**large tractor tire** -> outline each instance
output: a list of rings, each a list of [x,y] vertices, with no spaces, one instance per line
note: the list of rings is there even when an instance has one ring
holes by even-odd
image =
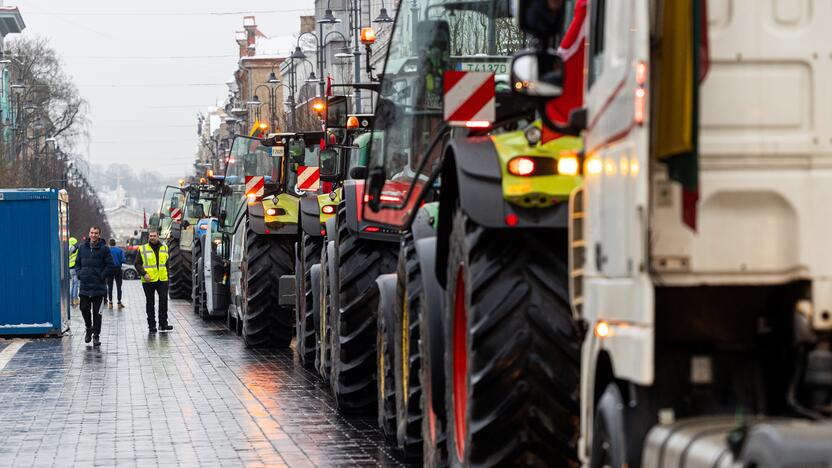
[[[471,220],[457,207],[454,214],[449,253],[445,308],[445,342],[446,408],[449,460],[452,466],[569,466],[577,462],[579,371],[579,339],[568,302],[566,232],[561,230],[533,229],[520,230],[483,228]]]
[[[247,223],[243,264],[242,334],[246,347],[279,347],[284,348],[289,346],[294,330],[291,310],[279,305],[279,291],[278,286],[280,276],[293,274],[294,259],[292,238],[287,236],[265,235],[257,235]]]
[[[202,270],[200,267],[202,258],[201,253],[202,252],[200,239],[195,239],[194,241],[192,253],[192,266],[191,270],[192,276],[191,300],[193,308],[194,314],[201,316],[201,309],[202,305],[200,287],[200,277],[202,274]]]
[[[295,273],[297,288],[296,294],[295,321],[296,346],[300,361],[303,366],[309,368],[314,368],[317,349],[315,322],[314,316],[317,312],[313,309],[317,302],[312,299],[313,289],[311,285],[311,267],[319,262],[322,243],[321,237],[313,237],[303,232],[300,247],[298,266]]]
[[[420,297],[422,293],[422,281],[419,261],[415,247],[412,232],[408,231],[403,235],[399,251],[397,271],[396,306],[394,329],[394,364],[395,398],[397,429],[397,444],[407,459],[413,459],[421,456],[422,444],[421,430],[422,422],[420,370],[421,360],[418,343],[420,338]]]
[[[396,441],[396,387],[393,370],[394,362],[394,329],[396,308],[395,303],[395,278],[390,278],[387,286],[388,294],[381,290],[384,284],[379,284],[379,294],[377,320],[376,356],[377,364],[377,415],[379,427],[386,438],[392,442]],[[393,275],[383,275],[380,279],[385,277]]]
[[[323,246],[321,252],[319,294],[320,319],[316,330],[317,336],[316,340],[319,344],[319,350],[316,365],[319,374],[324,381],[329,382],[332,364],[331,356],[332,340],[331,324],[333,315],[332,310],[333,300],[338,299],[331,296],[330,291],[335,289],[333,284],[337,278],[337,273],[332,264],[332,260],[335,256],[334,242],[328,240]]]
[[[376,379],[376,312],[377,289],[374,281],[380,274],[395,272],[397,248],[393,243],[359,239],[348,230],[346,219],[346,205],[342,202],[338,208],[335,245],[338,289],[330,292],[332,318],[331,323],[331,352],[332,366],[330,378],[330,385],[339,409],[346,412],[374,412],[377,398]]]
[[[183,277],[183,269],[182,265],[183,259],[182,252],[179,245],[178,239],[171,238],[167,241],[168,251],[168,257],[167,266],[169,281],[169,295],[170,299],[186,299],[186,294],[190,294],[190,290],[185,290],[185,283]]]
[[[441,311],[432,311],[426,310],[427,299],[425,291],[421,289],[419,299],[420,309],[418,347],[420,359],[419,379],[421,384],[420,407],[422,414],[421,422],[422,456],[422,463],[425,468],[443,468],[448,466],[447,435],[444,402],[444,394],[435,395],[431,392],[434,387],[444,388],[444,341],[443,337],[444,333],[441,317]],[[430,341],[431,336],[439,337],[437,344]],[[430,334],[431,327],[435,327],[436,333]]]
[[[181,265],[182,291],[183,299],[190,302],[192,299],[192,295],[193,273],[192,264],[193,258],[192,251],[182,250],[180,247]]]

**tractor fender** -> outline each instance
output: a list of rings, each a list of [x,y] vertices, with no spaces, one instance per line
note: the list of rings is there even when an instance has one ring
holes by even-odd
[[[170,227],[170,237],[174,239],[179,239],[181,236],[181,220],[180,222],[172,221]]]
[[[388,323],[392,323],[392,317],[396,314],[395,309],[397,302],[397,273],[390,273],[378,276],[375,280],[376,285],[379,294],[378,299],[378,317],[386,316],[391,321]]]
[[[326,220],[325,225],[326,239],[330,241],[334,240],[336,235],[337,230],[337,226],[336,224],[337,218],[334,216]]]
[[[416,240],[414,244],[421,271],[422,284],[425,300],[422,310],[428,316],[423,316],[421,320],[427,320],[427,328],[429,336],[421,339],[426,339],[429,347],[432,373],[431,378],[433,402],[433,408],[440,414],[444,414],[444,392],[445,388],[444,369],[444,332],[442,315],[444,292],[435,274],[436,267],[437,239],[435,235]]]
[[[433,202],[425,205],[419,208],[411,225],[411,229],[414,241],[425,238],[434,237],[436,236],[436,228],[435,230],[438,203]]]
[[[316,196],[312,196],[308,197],[300,198],[300,209],[301,227],[306,234],[313,237],[320,237],[321,235],[320,210],[318,201]]]
[[[264,217],[265,215],[263,207],[261,203],[254,203],[247,206],[247,209],[249,225],[254,233],[262,235],[265,234],[265,224]]]
[[[362,204],[360,203],[360,199],[363,195],[364,189],[364,180],[360,181],[349,179],[344,181],[342,197],[346,208],[346,223],[347,227],[352,234],[358,234],[358,226],[359,212],[362,208]]]
[[[549,208],[535,209],[525,209],[511,205],[504,198],[502,183],[502,169],[496,147],[490,137],[471,137],[452,140],[446,148],[442,166],[439,217],[437,229],[438,235],[436,274],[441,285],[445,284],[450,232],[454,208],[458,204],[460,208],[471,220],[484,227],[495,229],[553,228],[568,228],[568,207],[565,202]],[[506,221],[509,214],[515,215],[513,225],[509,226]]]

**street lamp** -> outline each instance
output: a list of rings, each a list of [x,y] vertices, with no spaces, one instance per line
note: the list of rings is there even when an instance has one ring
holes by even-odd
[[[326,9],[323,18],[317,21],[320,24],[334,24],[339,23],[342,21],[334,16],[330,7],[330,0],[328,0]]]
[[[384,1],[382,0],[380,12],[377,18],[372,21],[375,23],[390,23],[395,20],[389,16],[386,9],[384,5]]]

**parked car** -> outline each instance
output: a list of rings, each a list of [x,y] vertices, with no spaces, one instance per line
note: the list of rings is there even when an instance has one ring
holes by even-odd
[[[139,278],[139,275],[133,264],[123,263],[122,268],[123,279],[128,280],[134,280]]]

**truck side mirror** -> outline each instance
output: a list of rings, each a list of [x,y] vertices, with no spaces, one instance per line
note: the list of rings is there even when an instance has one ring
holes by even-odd
[[[557,98],[563,94],[564,73],[563,62],[560,56],[551,51],[521,51],[512,58],[510,76],[512,89],[517,94],[534,98],[547,99]]]
[[[338,162],[340,152],[332,148],[326,148],[328,149],[321,150],[319,154],[320,161],[319,162],[321,180],[328,181],[333,181],[337,178],[339,165]]]
[[[381,206],[381,202],[380,197],[386,180],[384,168],[382,167],[374,167],[369,171],[366,184],[368,197],[368,204],[371,210],[378,212]]]

